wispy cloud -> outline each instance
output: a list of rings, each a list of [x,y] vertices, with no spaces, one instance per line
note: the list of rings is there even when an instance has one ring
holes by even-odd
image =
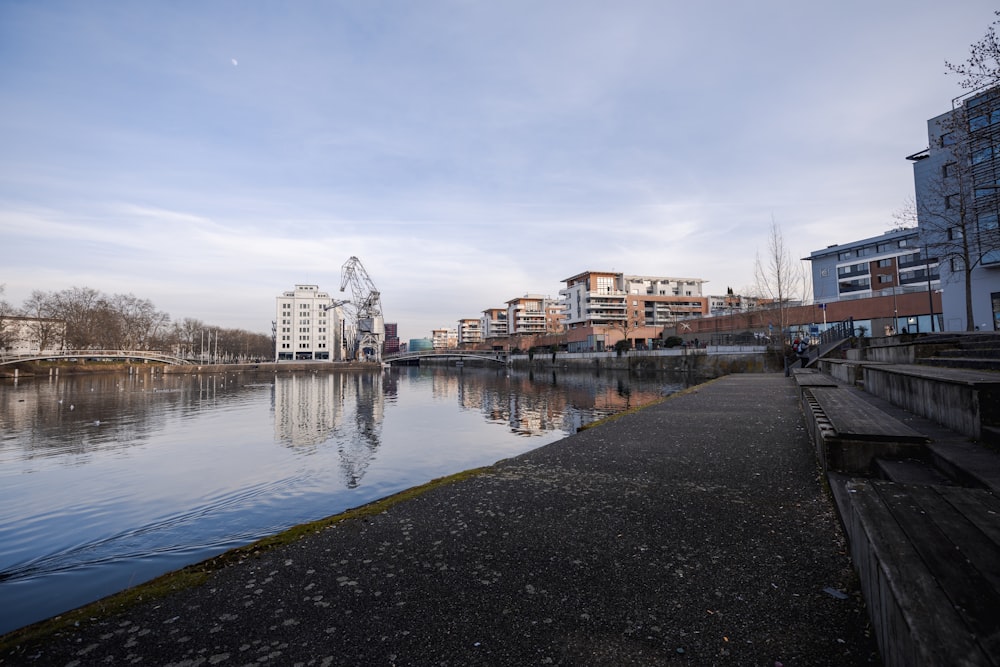
[[[300,281],[338,290],[340,266],[350,255],[361,257],[404,337],[414,337],[530,291],[556,295],[563,279],[588,268],[703,278],[717,291],[751,283],[753,256],[774,218],[798,253],[883,232],[893,211],[913,192],[907,155],[923,147],[926,119],[948,108],[957,86],[943,74],[943,60],[960,58],[993,18],[993,2],[973,0],[947,10],[927,0],[890,0],[874,5],[856,0],[824,5],[771,0],[751,5],[630,0],[625,2],[479,3],[436,0],[418,6],[309,2],[277,7],[239,3],[77,6],[11,2],[0,5],[0,182],[0,283],[15,304],[35,290],[84,285],[110,292],[133,291],[174,316],[269,331],[275,296]]]

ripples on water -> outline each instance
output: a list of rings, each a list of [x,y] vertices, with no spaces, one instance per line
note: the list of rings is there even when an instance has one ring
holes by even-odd
[[[0,384],[0,634],[298,524],[324,517],[440,476],[495,462],[558,439],[599,418],[658,398],[680,386],[614,374],[534,373],[487,369],[404,368],[375,373],[337,372],[261,375],[238,373],[214,375],[101,375],[30,379]]]

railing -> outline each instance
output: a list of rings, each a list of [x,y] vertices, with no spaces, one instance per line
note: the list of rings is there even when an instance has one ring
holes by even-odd
[[[500,350],[489,351],[448,349],[446,350],[431,350],[410,352],[393,355],[384,356],[382,361],[388,363],[425,358],[453,358],[458,357],[479,359],[501,363],[506,363],[507,359],[507,352]]]
[[[63,359],[77,360],[81,358],[86,359],[140,359],[165,363],[171,365],[185,365],[193,362],[160,351],[142,350],[63,350],[51,352],[41,352],[18,354],[11,355],[7,354],[0,356],[0,365],[36,361]]]
[[[827,329],[820,334],[820,340],[821,344],[825,344],[835,342],[855,336],[854,322],[853,318],[848,318],[850,319],[839,322],[830,323]]]

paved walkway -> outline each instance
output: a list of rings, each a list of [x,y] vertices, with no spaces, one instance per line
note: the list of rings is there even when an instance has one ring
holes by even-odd
[[[293,665],[842,665],[877,664],[877,653],[840,529],[805,430],[794,381],[779,374],[729,376],[640,411],[499,464],[479,475],[438,487],[366,519],[351,519],[292,543],[251,555],[212,574],[207,583],[0,653],[0,664]]]

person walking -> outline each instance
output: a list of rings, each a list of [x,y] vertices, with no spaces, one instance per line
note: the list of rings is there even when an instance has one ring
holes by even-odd
[[[803,337],[797,336],[793,342],[792,348],[800,362],[801,367],[805,368],[809,360],[808,343]]]

